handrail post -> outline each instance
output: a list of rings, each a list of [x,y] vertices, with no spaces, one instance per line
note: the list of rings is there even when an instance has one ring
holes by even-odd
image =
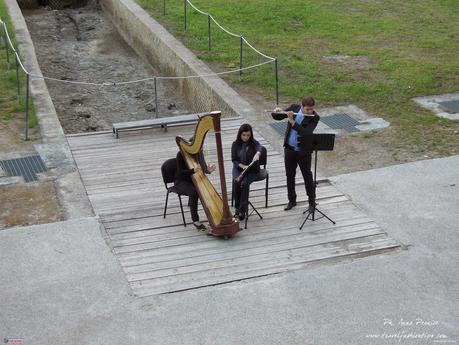
[[[17,52],[14,52],[15,61],[16,71],[16,76],[17,94],[18,99],[20,95],[20,87],[19,70],[19,59],[17,55]]]
[[[208,15],[208,50],[209,54],[211,50],[211,18],[209,13]]]
[[[159,114],[158,109],[158,100],[157,83],[157,77],[154,77],[154,84],[155,100],[155,113],[157,119]]]
[[[240,71],[240,76],[242,76],[243,60],[243,35],[241,35],[240,38],[240,63],[239,67],[240,69],[239,73]]]
[[[26,73],[26,90],[25,109],[25,141],[29,140],[28,139],[28,135],[29,117],[29,95],[30,81],[30,77],[29,73]]]
[[[10,66],[9,51],[9,44],[7,38],[7,31],[6,24],[7,23],[3,22],[3,37],[5,45],[6,53],[6,59],[7,67],[9,70]]]
[[[5,47],[6,45],[6,43],[4,33],[4,23],[2,19],[0,17],[0,21],[1,35],[1,39],[3,40]]]
[[[187,0],[184,0],[184,29],[186,32],[187,28]]]
[[[278,69],[278,62],[277,58],[274,59],[275,65],[275,85],[276,101],[276,105],[279,105],[279,86]]]

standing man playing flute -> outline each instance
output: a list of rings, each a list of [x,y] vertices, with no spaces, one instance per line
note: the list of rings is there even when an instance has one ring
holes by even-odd
[[[286,173],[288,197],[288,203],[283,210],[287,211],[296,206],[296,202],[295,179],[297,166],[299,166],[304,180],[306,192],[308,196],[309,206],[314,206],[316,197],[315,193],[315,189],[313,185],[313,177],[311,169],[311,162],[312,152],[304,152],[300,151],[299,142],[301,135],[312,134],[319,121],[320,117],[314,110],[315,100],[310,96],[305,98],[301,101],[301,105],[297,104],[293,104],[289,107],[285,109],[286,113],[282,114],[277,114],[273,113],[272,115],[275,120],[281,120],[288,117],[288,122],[284,139],[284,160]],[[283,111],[279,108],[275,108],[273,112],[278,112]]]

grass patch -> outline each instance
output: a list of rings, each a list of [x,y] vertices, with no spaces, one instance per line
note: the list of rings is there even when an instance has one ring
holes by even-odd
[[[20,68],[19,73],[19,84],[20,88],[18,97],[17,90],[15,62],[11,49],[9,52],[9,66],[7,63],[6,54],[6,50],[2,40],[0,40],[0,121],[8,121],[12,119],[11,114],[12,112],[25,119],[25,91],[26,77],[24,72]],[[0,0],[0,18],[6,22],[7,28],[13,44],[17,47],[14,37],[14,31],[10,21],[9,21],[6,9],[3,0]],[[29,97],[29,120],[28,124],[29,128],[33,128],[37,126],[38,122],[34,108],[32,99]]]
[[[0,120],[3,121],[7,121],[15,119],[15,115],[11,114],[7,114],[3,115],[0,115]]]
[[[387,138],[371,135],[382,143],[415,151],[429,151],[442,155],[459,153],[459,123],[439,118],[414,104],[410,98],[425,95],[459,92],[459,2],[455,0],[390,1],[334,0],[327,1],[315,0],[256,0],[246,1],[224,0],[193,0],[194,4],[203,11],[211,13],[217,21],[232,32],[241,33],[258,49],[268,55],[277,57],[279,62],[281,103],[287,104],[309,94],[316,97],[319,108],[352,103],[390,122],[393,129]],[[139,0],[137,1],[171,32],[178,37],[204,61],[217,62],[221,69],[236,68],[239,64],[239,39],[227,35],[212,24],[212,52],[207,51],[207,18],[197,13],[189,7],[187,32],[183,28],[183,1],[166,0],[166,16],[163,16],[162,0]],[[244,83],[256,88],[274,104],[274,88],[273,65],[268,65],[244,74],[243,79],[237,76],[226,78],[232,84]],[[244,66],[261,62],[260,58],[244,46]],[[336,61],[323,58],[337,55],[350,57],[348,62]]]

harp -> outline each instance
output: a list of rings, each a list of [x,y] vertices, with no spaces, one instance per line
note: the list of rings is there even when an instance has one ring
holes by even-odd
[[[196,126],[193,140],[191,143],[179,136],[176,137],[176,142],[180,150],[189,169],[195,168],[200,166],[198,158],[202,151],[204,140],[208,131],[213,129],[215,133],[218,166],[222,195],[220,196],[213,185],[202,170],[192,175],[192,180],[200,198],[203,207],[209,222],[213,234],[217,236],[231,237],[240,230],[238,222],[233,218],[229,208],[228,203],[221,138],[221,128],[220,124],[221,112],[212,112],[208,115],[202,116]]]

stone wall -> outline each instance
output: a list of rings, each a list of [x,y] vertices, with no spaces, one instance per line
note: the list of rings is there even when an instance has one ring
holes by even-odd
[[[189,50],[169,33],[136,3],[130,0],[101,0],[101,4],[105,12],[111,19],[123,37],[139,55],[152,65],[161,70],[162,76],[175,76],[208,75],[214,73]],[[206,77],[200,78],[184,79],[177,81],[177,92],[181,93],[187,104],[187,108],[195,112],[203,112],[215,110],[220,110],[224,116],[246,116],[254,111],[251,106],[219,77]]]

